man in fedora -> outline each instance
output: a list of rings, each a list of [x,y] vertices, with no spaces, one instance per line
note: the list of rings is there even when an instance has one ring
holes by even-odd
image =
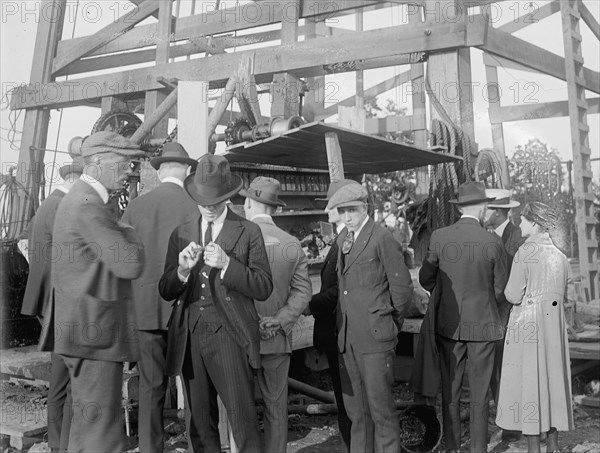
[[[337,210],[347,229],[337,238],[339,299],[337,315],[339,331],[340,370],[343,370],[342,387],[344,404],[352,423],[351,428],[350,453],[379,452],[401,452],[399,424],[392,392],[393,379],[393,360],[397,343],[397,336],[412,294],[413,286],[409,272],[404,263],[401,246],[387,229],[377,224],[367,216],[367,191],[358,182],[351,182],[338,189],[329,201],[327,208]]]
[[[308,276],[308,261],[299,240],[276,226],[271,216],[279,206],[285,206],[284,202],[279,198],[280,184],[276,179],[258,176],[250,184],[249,189],[240,191],[240,195],[246,197],[244,208],[246,218],[258,225],[262,233],[270,263],[273,279],[273,292],[267,300],[255,304],[259,316],[261,339],[260,343],[261,367],[257,372],[258,382],[265,405],[263,420],[266,453],[286,452],[288,427],[287,421],[288,375],[292,350],[292,328],[308,304],[312,294],[311,282]]]
[[[208,154],[200,159],[196,172],[185,179],[183,188],[199,208],[192,219],[174,230],[169,240],[164,273],[159,282],[160,295],[166,300],[174,300],[173,311],[169,324],[167,363],[167,374],[182,376],[187,404],[186,421],[189,444],[192,452],[217,453],[221,451],[218,423],[217,393],[223,402],[228,414],[235,442],[240,452],[261,452],[262,448],[254,400],[254,384],[253,369],[260,369],[259,320],[253,300],[267,300],[273,289],[271,272],[262,235],[257,225],[234,214],[226,205],[228,199],[239,192],[242,187],[242,180],[232,173],[225,157]]]
[[[488,395],[494,364],[495,342],[503,337],[503,329],[498,308],[507,280],[505,251],[501,239],[485,230],[482,225],[487,205],[493,198],[486,196],[484,184],[478,182],[468,182],[459,187],[458,199],[450,201],[461,209],[462,216],[455,224],[432,232],[426,259],[419,273],[420,284],[424,287],[431,287],[437,284],[441,285],[435,325],[441,365],[443,409],[445,443],[447,451],[459,451],[461,446],[460,399],[463,376],[467,358],[469,359],[468,375],[470,392],[470,420],[471,452],[487,452],[487,444],[489,400]]]
[[[139,408],[138,427],[140,452],[162,453],[164,446],[163,412],[168,379],[165,372],[167,345],[168,322],[171,312],[171,304],[161,298],[158,289],[158,283],[164,271],[165,259],[169,239],[172,232],[176,227],[189,221],[198,212],[197,206],[183,190],[183,182],[190,172],[195,170],[197,161],[190,158],[183,146],[175,142],[165,143],[161,155],[152,159],[149,163],[157,172],[160,183],[155,189],[130,201],[124,213],[122,220],[134,227],[139,234],[145,247],[147,260],[142,275],[132,282],[136,324],[138,332],[140,357],[137,363],[139,374]]]
[[[56,253],[52,266],[52,285],[54,292],[54,311],[45,317],[41,343],[44,350],[52,350],[61,356],[69,371],[73,406],[68,452],[120,452],[126,450],[125,432],[121,417],[121,398],[123,362],[137,361],[137,338],[133,330],[134,318],[131,296],[131,280],[140,276],[144,264],[143,245],[134,229],[116,221],[108,205],[109,191],[119,190],[131,171],[130,160],[146,155],[134,142],[113,132],[103,131],[91,135],[85,139],[81,151],[85,165],[83,175],[74,184],[57,208],[53,236]]]
[[[338,248],[336,240],[338,235],[345,231],[345,227],[336,209],[326,209],[329,223],[333,224],[336,230],[329,250],[324,260],[320,275],[321,279],[321,285],[319,293],[313,295],[309,303],[308,311],[315,319],[313,334],[313,344],[316,349],[325,353],[328,361],[328,371],[331,379],[338,412],[338,425],[341,437],[347,452],[350,448],[351,422],[344,405],[339,365],[338,340],[338,331],[336,325],[336,310],[338,302],[338,279],[337,272]],[[325,199],[317,199],[321,201],[329,201],[338,189],[352,182],[349,178],[331,182]]]
[[[496,199],[489,203],[485,218],[485,227],[491,232],[497,235],[501,238],[505,248],[507,264],[507,272],[510,276],[510,272],[515,253],[525,240],[522,236],[520,228],[512,223],[509,217],[510,209],[520,206],[519,202],[511,199],[511,191],[503,189],[486,189],[486,195]],[[494,370],[492,377],[491,386],[492,394],[494,401],[498,401],[499,384],[501,376],[502,360],[504,348],[504,337],[496,342]],[[510,312],[512,305],[507,301],[505,297],[502,297],[498,306],[501,322],[505,329],[508,323]]]
[[[27,253],[26,257],[29,263],[29,272],[21,312],[23,315],[35,316],[44,324],[44,316],[53,311],[53,305],[51,281],[51,269],[53,258],[53,229],[57,209],[63,198],[83,172],[84,164],[81,156],[75,156],[72,163],[64,165],[59,169],[59,173],[64,182],[53,191],[41,204],[31,221],[28,235]],[[48,444],[52,452],[66,451],[68,443],[71,417],[68,410],[70,401],[69,382],[69,372],[60,355],[51,352],[51,374],[47,399],[48,419]]]

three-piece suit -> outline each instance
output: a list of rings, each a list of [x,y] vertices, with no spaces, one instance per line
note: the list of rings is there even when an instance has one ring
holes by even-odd
[[[342,254],[342,246],[348,232],[344,232],[337,238],[338,252],[338,274],[339,294],[338,317],[338,345],[341,356],[340,372],[344,375],[342,381],[344,404],[352,422],[350,451],[354,453],[400,451],[400,433],[392,391],[393,379],[393,360],[398,333],[413,290],[410,274],[404,262],[401,246],[389,231],[368,219],[358,234],[348,255]]]
[[[273,287],[269,262],[259,227],[233,213],[228,209],[220,232],[214,240],[230,258],[226,271],[207,266],[202,258],[193,268],[186,283],[182,282],[178,274],[179,253],[192,241],[202,244],[202,218],[198,212],[192,217],[191,221],[176,228],[170,236],[164,273],[159,284],[160,295],[165,299],[173,301],[173,310],[169,324],[167,371],[169,375],[182,375],[187,402],[187,430],[192,450],[196,453],[202,452],[219,453],[221,449],[219,437],[217,395],[221,398],[228,413],[235,442],[240,451],[249,452],[262,451],[255,406],[253,370],[260,368],[259,318],[253,300],[265,300],[271,294]]]
[[[502,338],[504,329],[498,310],[498,302],[501,298],[507,281],[506,260],[504,246],[499,236],[488,233],[474,217],[463,217],[453,225],[434,231],[431,237],[427,257],[419,273],[420,284],[425,288],[441,285],[435,323],[437,345],[439,349],[441,364],[444,427],[447,450],[459,450],[461,443],[460,409],[459,405],[462,383],[467,357],[469,361],[468,371],[471,411],[470,423],[471,451],[485,451],[487,445],[488,407],[488,393],[494,365],[495,341]]]

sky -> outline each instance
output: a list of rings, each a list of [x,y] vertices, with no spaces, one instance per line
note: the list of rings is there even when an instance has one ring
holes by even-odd
[[[37,23],[44,14],[41,2],[0,0],[1,13],[0,30],[0,79],[2,89],[0,142],[2,173],[6,173],[9,167],[18,161],[18,148],[24,113],[12,112],[7,108],[8,90],[16,84],[28,83],[30,76]],[[541,74],[499,67],[499,76],[503,105],[517,104],[525,102],[547,102],[567,99],[566,82]],[[504,132],[507,157],[511,157],[516,146],[526,144],[530,139],[537,138],[557,151],[563,161],[572,160],[569,118],[565,117],[504,123]],[[63,32],[63,39],[88,35],[102,28],[131,9],[131,3],[120,0],[67,0],[67,18]],[[100,115],[99,109],[83,107],[52,110],[47,143],[47,149],[66,150],[71,137],[87,135]],[[472,48],[473,103],[476,141],[480,149],[492,147],[491,127],[489,122],[485,71],[481,51]],[[564,56],[560,14],[557,13],[516,33],[516,36],[560,55]],[[406,24],[406,7],[398,6],[391,9],[369,12],[364,15],[364,30]],[[510,0],[494,6],[494,25],[499,26],[532,9],[543,6],[548,1],[532,1]],[[333,103],[355,94],[355,73],[328,76],[326,81],[328,88],[326,102]],[[600,44],[582,20],[580,24],[583,40],[583,55],[586,67],[596,71],[600,71]],[[375,69],[364,72],[365,89],[406,70],[408,66]],[[410,94],[405,85],[378,96],[378,103],[383,106],[389,98],[411,113]],[[589,115],[591,157],[600,157],[600,114]],[[354,30],[354,16],[328,19],[328,25]],[[46,153],[45,162],[60,165],[71,159],[65,153]],[[584,0],[596,20],[600,20],[600,0]],[[197,1],[196,12],[212,10],[214,2]],[[189,0],[182,0],[180,16],[187,15],[191,12]],[[592,164],[595,180],[600,179],[600,161]],[[263,114],[269,111],[268,99],[264,96],[260,101]],[[55,171],[45,177],[60,182]],[[237,4],[232,0],[220,2],[230,7]],[[151,23],[156,19],[150,18],[143,23]],[[16,128],[11,127],[17,116]]]

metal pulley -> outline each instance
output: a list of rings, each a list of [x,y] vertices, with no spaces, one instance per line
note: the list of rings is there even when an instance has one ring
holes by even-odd
[[[224,134],[213,134],[211,141],[225,141],[228,146],[244,142],[253,142],[273,136],[279,135],[291,129],[296,128],[303,124],[302,119],[298,116],[294,116],[289,118],[274,117],[268,124],[261,124],[252,126],[248,120],[241,118],[229,123]]]

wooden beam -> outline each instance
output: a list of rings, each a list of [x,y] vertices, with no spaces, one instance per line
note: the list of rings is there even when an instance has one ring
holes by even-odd
[[[344,179],[344,171],[342,153],[337,134],[334,132],[325,132],[325,140],[330,180],[332,182]]]
[[[531,68],[543,73],[547,74],[566,81],[565,59],[538,46],[529,43],[523,40],[497,29],[489,28],[487,38],[484,44],[477,47],[485,51]],[[583,68],[583,75],[582,86],[589,91],[600,94],[600,72],[594,71],[587,68]]]
[[[55,59],[52,69],[53,73],[67,66],[71,63],[89,54],[109,42],[114,40],[119,36],[125,33],[146,18],[159,9],[159,4],[158,0],[146,0],[132,11],[127,13],[114,22],[80,42],[67,54],[63,54]]]
[[[530,25],[537,23],[541,20],[550,16],[560,11],[560,4],[559,0],[553,0],[553,1],[539,8],[535,3],[529,3],[534,10],[506,23],[498,28],[500,30],[507,33],[513,33]]]
[[[413,116],[390,116],[382,118],[367,118],[365,121],[365,128],[364,133],[369,134],[383,134],[389,132],[394,132],[407,131],[416,129]]]
[[[536,73],[540,72],[534,69],[515,62],[501,57],[496,55],[492,55],[484,51],[483,56],[483,61],[486,66],[495,67],[499,66],[506,69],[513,69],[528,72]]]
[[[490,110],[489,114],[491,123],[494,124],[515,121],[569,116],[568,100],[551,102],[509,106],[501,107],[497,113]],[[596,97],[586,99],[588,106],[588,114],[596,114],[600,113],[600,98]]]
[[[146,0],[129,0],[129,1],[137,6],[138,6],[144,2]],[[158,20],[159,14],[156,12],[154,12],[153,14],[152,12],[152,16],[156,17]],[[172,19],[174,20],[176,19],[173,15]]]
[[[599,41],[600,39],[600,25],[593,15],[587,7],[582,1],[579,5],[579,10],[581,17],[592,32]]]
[[[212,4],[208,2],[202,2],[203,13],[176,19],[172,41],[181,41],[202,35],[206,36],[233,32],[277,23],[281,22],[284,14],[289,14],[284,9],[283,2],[275,1],[255,2],[215,11]],[[157,44],[158,24],[137,26],[133,29],[89,53],[90,56],[107,54],[141,48]],[[340,11],[362,8],[373,5],[373,0],[354,0],[346,2],[315,0],[306,0],[301,3],[300,18],[320,16],[330,17]],[[59,44],[57,52],[57,58],[65,58],[72,54],[80,45],[93,35],[84,37],[62,40]]]
[[[409,54],[466,47],[467,28],[478,25],[476,20],[469,24],[445,24],[404,25],[363,32],[358,40],[355,35],[323,38],[274,47],[257,49],[231,54],[216,55],[200,59],[173,63],[159,67],[143,68],[55,83],[51,86],[35,84],[21,87],[16,91],[11,104],[11,108],[33,108],[37,106],[59,106],[83,104],[94,98],[122,94],[128,94],[162,88],[155,78],[160,76],[182,80],[211,80],[211,88],[221,87],[238,66],[239,59],[246,55],[255,54],[254,73],[258,84],[271,80],[273,72],[292,72],[296,77],[311,76],[317,73],[353,71],[358,68],[366,70],[366,60],[378,59],[376,67],[398,64],[399,59],[410,62]],[[483,47],[484,35],[479,35],[479,45]],[[54,90],[53,97],[44,94],[50,89]]]

